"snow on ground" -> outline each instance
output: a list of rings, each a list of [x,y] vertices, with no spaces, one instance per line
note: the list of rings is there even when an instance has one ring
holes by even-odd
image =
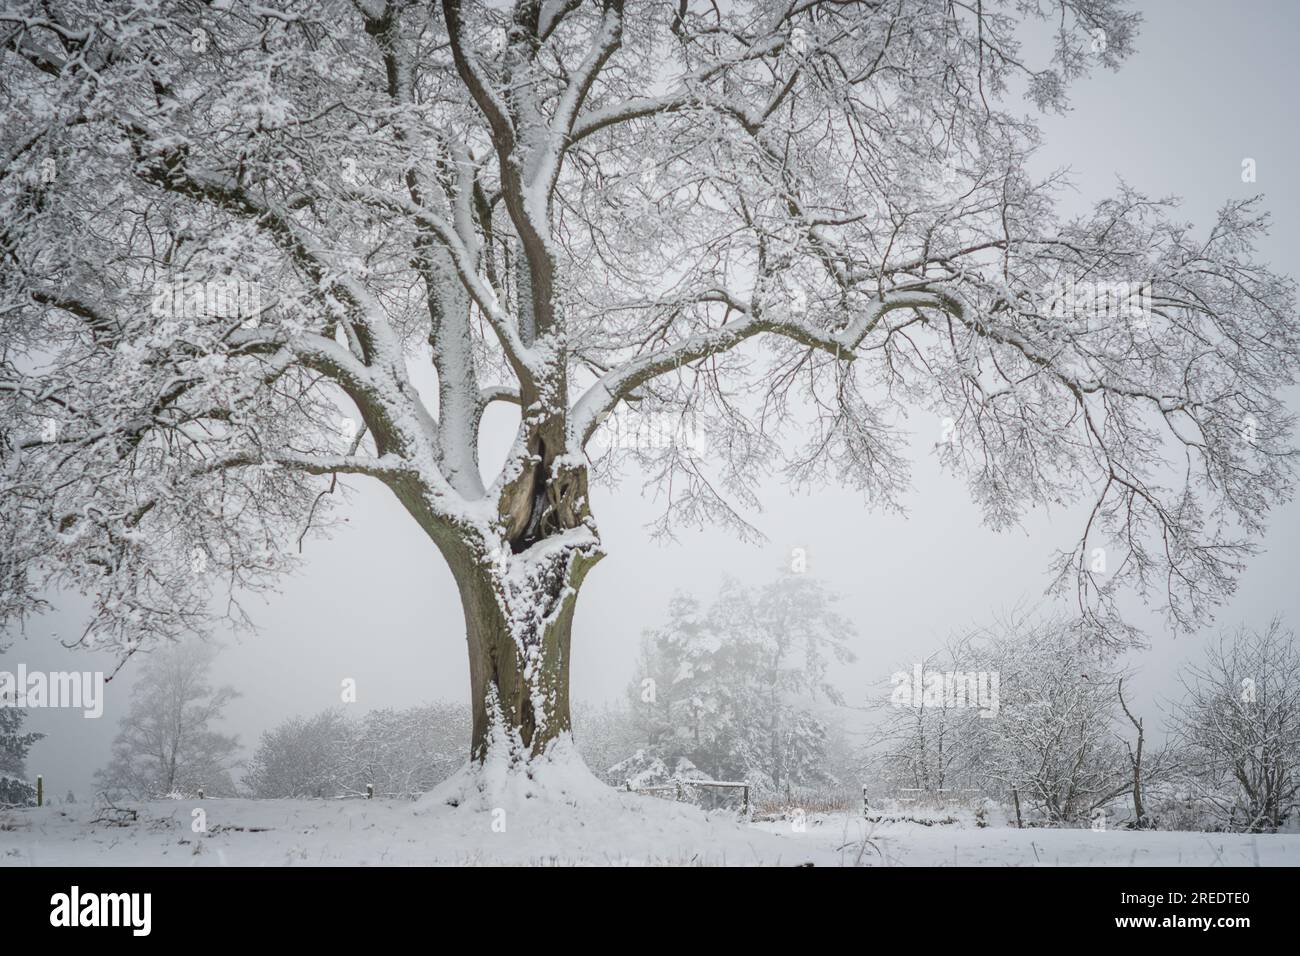
[[[838,855],[828,849],[740,823],[733,813],[706,813],[684,804],[610,790],[610,798],[595,807],[540,801],[531,807],[507,808],[504,817],[490,809],[441,806],[424,808],[409,801],[220,799],[165,801],[141,803],[138,821],[121,826],[91,823],[95,809],[81,805],[0,813],[0,865],[256,865],[595,864],[793,864],[811,858],[819,863],[838,862]],[[192,811],[200,806],[206,813],[207,833],[192,833]]]
[[[500,813],[463,803],[456,808],[435,801],[218,799],[159,801],[139,804],[139,819],[121,826],[95,821],[96,808],[82,805],[0,812],[0,866],[240,865],[257,866],[484,864],[605,865],[897,865],[1300,865],[1300,834],[1260,835],[1035,829],[977,828],[970,821],[930,826],[909,822],[872,823],[850,813],[810,815],[797,824],[788,819],[746,824],[728,812],[706,813],[689,805],[610,790],[597,801],[524,800]],[[196,807],[205,810],[207,832],[192,832]]]
[[[963,819],[954,824],[925,826],[914,822],[871,822],[856,814],[808,815],[801,831],[795,831],[790,821],[759,823],[754,828],[785,834],[806,845],[845,847],[845,865],[940,866],[1300,866],[1300,833],[1258,835],[1151,831],[1025,828],[990,826],[982,829]]]

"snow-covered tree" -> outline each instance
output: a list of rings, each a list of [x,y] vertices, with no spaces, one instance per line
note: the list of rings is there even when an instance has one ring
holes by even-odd
[[[38,733],[24,732],[22,728],[26,715],[25,711],[12,705],[0,705],[0,807],[33,805],[37,793],[26,777],[26,758],[30,747],[45,735]]]
[[[25,806],[35,802],[36,790],[26,779],[26,758],[31,745],[42,738],[42,734],[23,731],[22,727],[26,716],[25,711],[14,706],[0,706],[0,806]]]
[[[613,767],[626,759],[644,745],[633,717],[631,708],[627,701],[621,701],[605,702],[598,706],[575,701],[572,710],[574,739],[578,750],[589,767],[608,782],[622,785],[627,779],[610,772]]]
[[[876,717],[869,731],[863,763],[867,780],[881,791],[910,790],[929,794],[973,788],[980,784],[979,751],[979,707],[971,706],[964,693],[958,702],[956,695],[938,694],[913,693],[911,663],[907,670],[896,672],[896,678],[878,699],[868,702]],[[967,642],[956,641],[919,659],[921,674],[953,674],[974,671]]]
[[[1138,829],[1161,827],[1163,821],[1153,813],[1148,794],[1153,790],[1158,794],[1168,794],[1178,779],[1186,774],[1186,768],[1180,764],[1178,749],[1168,738],[1161,743],[1152,743],[1145,718],[1136,715],[1123,691],[1123,678],[1119,679],[1116,691],[1121,710],[1130,727],[1119,730],[1118,735],[1125,749],[1129,776],[1128,794],[1132,807],[1131,827]]]
[[[751,691],[762,701],[755,715],[761,715],[755,764],[766,768],[769,786],[776,792],[789,794],[792,787],[825,781],[829,728],[826,718],[814,711],[813,703],[819,700],[842,706],[844,697],[828,677],[830,663],[849,663],[856,657],[847,646],[854,632],[852,624],[835,610],[836,597],[807,573],[786,573],[750,597],[736,588],[725,588],[717,612],[728,619],[736,640],[754,646],[754,671],[747,675]]]
[[[1054,824],[1085,820],[1126,794],[1133,802],[1132,826],[1143,827],[1157,823],[1142,802],[1146,788],[1168,785],[1179,768],[1169,743],[1153,741],[1124,686],[1127,675],[1113,654],[1089,644],[1079,630],[1053,618],[1034,620],[1016,613],[992,627],[973,630],[916,663],[923,685],[914,693],[913,673],[902,670],[871,707],[878,715],[870,731],[864,761],[868,778],[884,792],[901,788],[929,793],[971,791],[1013,803],[1020,821],[1029,811]],[[968,692],[973,688],[987,688],[994,700],[984,700]]]
[[[0,612],[22,617],[63,587],[94,598],[86,641],[125,646],[204,627],[220,591],[267,587],[329,513],[336,479],[367,478],[391,491],[447,562],[462,599],[470,662],[474,758],[526,764],[569,734],[570,628],[579,589],[604,552],[587,486],[629,455],[672,488],[666,521],[723,520],[749,530],[741,514],[773,461],[797,484],[830,477],[888,505],[906,484],[899,413],[924,408],[945,419],[942,461],[964,476],[991,526],[1009,526],[1026,507],[1087,496],[1091,514],[1056,568],[1098,634],[1124,636],[1112,602],[1121,584],[1162,592],[1175,623],[1193,627],[1225,592],[1292,472],[1281,391],[1298,364],[1293,287],[1252,258],[1265,219],[1255,201],[1230,201],[1200,235],[1174,216],[1174,203],[1126,188],[1066,222],[1053,209],[1061,177],[1034,178],[1026,166],[1038,132],[1019,104],[1061,110],[1069,84],[1094,67],[1115,68],[1132,51],[1139,18],[1116,0],[989,0],[642,2],[329,0],[116,6],[82,0],[14,0],[0,12],[0,476]],[[494,462],[479,462],[480,424],[517,410],[510,450]],[[671,441],[607,440],[636,415],[671,422]],[[1022,28],[1042,20],[1054,36],[1039,55]]]
[[[27,806],[35,803],[36,791],[26,778],[26,758],[31,746],[45,736],[42,734],[22,731],[26,718],[26,710],[17,707],[17,700],[6,700],[0,694],[0,806]],[[8,645],[0,643],[0,653],[8,649]]]
[[[1255,832],[1278,829],[1300,807],[1300,653],[1293,633],[1275,618],[1263,630],[1243,628],[1208,648],[1203,663],[1189,667],[1181,678],[1186,693],[1176,706],[1175,717],[1183,766],[1196,783],[1196,798],[1217,808],[1217,825],[1236,831]]]
[[[372,786],[376,796],[407,797],[423,793],[452,774],[465,762],[465,745],[471,728],[468,708],[455,704],[438,703],[403,709],[379,709],[351,719],[342,709],[334,708],[309,718],[295,717],[262,734],[243,780],[255,798],[364,796]]]
[[[261,798],[316,797],[336,797],[344,791],[340,780],[346,775],[345,764],[353,731],[340,709],[334,708],[308,718],[294,717],[263,733],[251,758],[243,782],[253,797]]]
[[[238,694],[230,687],[212,687],[208,674],[216,651],[212,646],[194,640],[151,650],[133,686],[130,705],[115,737],[109,764],[96,773],[96,785],[104,792],[145,799],[194,794],[200,789],[212,796],[231,796],[236,791],[230,773],[237,761],[238,743],[236,737],[218,732],[211,726],[221,719],[225,707]]]
[[[1124,675],[1110,655],[1089,645],[1078,630],[1055,620],[1013,623],[1007,629],[971,646],[975,670],[998,674],[999,698],[997,715],[971,724],[977,738],[974,748],[984,789],[996,794],[1010,794],[1019,811],[1024,802],[1050,822],[1065,823],[1089,819],[1091,813],[1130,791],[1132,779],[1120,736],[1118,682]]]
[[[834,596],[808,575],[788,574],[759,589],[747,589],[728,580],[718,598],[706,608],[693,598],[679,596],[670,604],[668,624],[644,636],[639,674],[629,688],[629,697],[647,752],[673,767],[684,757],[696,768],[713,777],[747,779],[769,791],[789,793],[790,789],[824,780],[828,727],[813,705],[819,699],[839,705],[843,697],[826,676],[830,660],[845,662],[853,658],[846,645],[852,626],[833,609]]]
[[[370,711],[359,721],[348,758],[348,772],[343,776],[344,793],[363,794],[369,784],[378,796],[413,796],[424,792],[448,777],[466,762],[466,748],[470,733],[470,715],[468,707],[439,703],[405,710],[383,709]]]

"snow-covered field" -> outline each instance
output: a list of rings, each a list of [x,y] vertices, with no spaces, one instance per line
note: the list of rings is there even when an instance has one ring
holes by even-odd
[[[499,864],[690,865],[1044,865],[1300,865],[1300,834],[1262,835],[992,828],[976,828],[970,821],[930,826],[904,822],[873,823],[851,814],[814,814],[802,819],[745,823],[725,811],[711,813],[651,797],[612,791],[596,802],[528,801],[500,810],[428,802],[220,799],[140,803],[138,820],[122,825],[94,821],[97,811],[88,805],[0,812],[0,865],[11,866],[214,866]],[[206,814],[206,832],[193,832],[198,808]]]

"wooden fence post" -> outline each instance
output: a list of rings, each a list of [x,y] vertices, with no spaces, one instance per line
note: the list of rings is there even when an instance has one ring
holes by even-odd
[[[374,793],[374,784],[367,784],[367,788],[366,799],[369,800],[373,799]]]
[[[36,779],[37,807],[43,806],[43,776],[38,775]]]

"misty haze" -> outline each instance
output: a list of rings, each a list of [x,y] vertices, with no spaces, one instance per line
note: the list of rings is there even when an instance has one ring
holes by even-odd
[[[1295,424],[1300,343],[1293,264],[1300,258],[1300,133],[1294,120],[1300,9],[1288,2],[1061,0],[1042,3],[533,0],[352,0],[129,4],[0,0],[0,861],[6,867],[602,865],[1033,866],[1293,866],[1300,863],[1300,666]]]

